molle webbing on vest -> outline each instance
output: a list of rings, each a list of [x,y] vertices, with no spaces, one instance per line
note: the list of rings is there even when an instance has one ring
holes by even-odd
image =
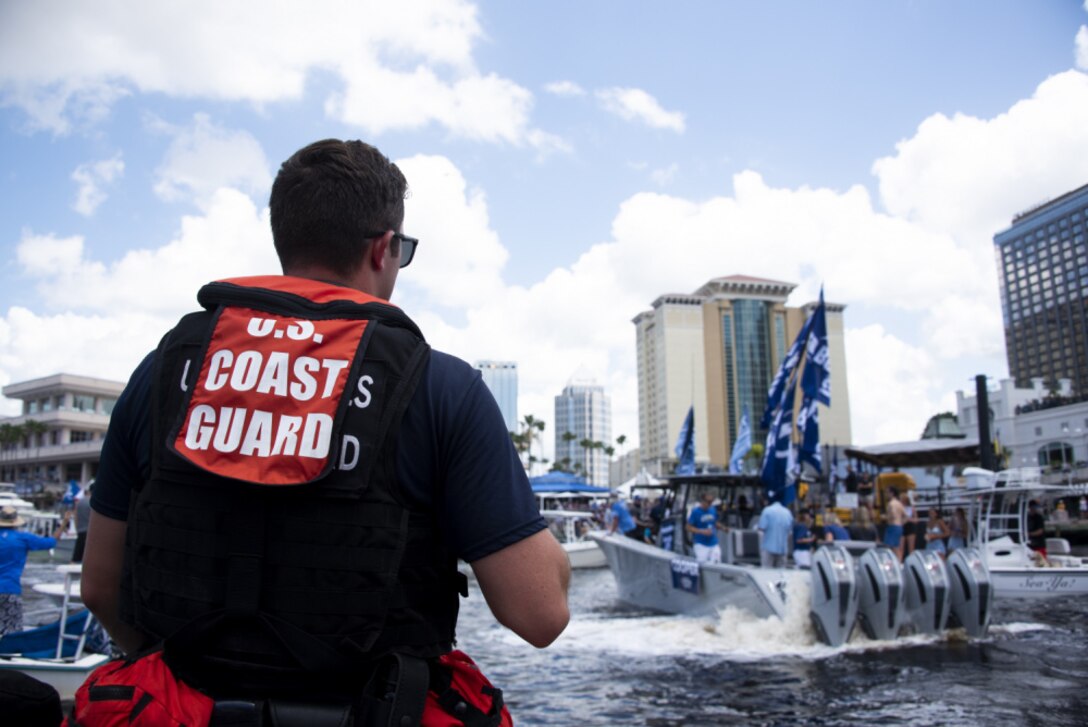
[[[317,304],[295,294],[216,283],[202,289],[199,299],[212,311],[187,315],[159,346],[153,395],[152,477],[131,500],[122,611],[126,619],[167,642],[167,654],[193,673],[266,687],[289,683],[304,673],[356,672],[372,658],[394,649],[428,657],[452,648],[460,584],[454,561],[441,541],[433,514],[408,511],[400,497],[395,474],[396,439],[402,418],[425,366],[429,350],[413,323],[395,308],[375,302],[334,301]],[[327,470],[314,481],[295,485],[267,486],[220,475],[194,464],[171,446],[207,355],[212,333],[224,310],[238,307],[304,321],[322,317],[356,319],[367,328],[341,398]]]

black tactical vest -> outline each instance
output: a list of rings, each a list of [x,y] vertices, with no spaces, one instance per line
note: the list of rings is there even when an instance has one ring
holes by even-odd
[[[197,298],[206,310],[185,316],[162,340],[157,353],[152,394],[152,469],[150,479],[131,499],[121,606],[124,618],[166,644],[166,657],[183,678],[212,691],[339,693],[357,688],[374,659],[394,651],[428,658],[451,650],[463,580],[444,544],[437,514],[410,509],[400,496],[395,466],[397,443],[401,420],[428,360],[429,348],[414,323],[396,307],[340,287],[294,278],[269,277],[216,282],[203,287]],[[319,331],[343,331],[345,324],[362,335],[347,347]],[[336,343],[340,356],[321,357]],[[307,410],[321,402],[325,413]]]

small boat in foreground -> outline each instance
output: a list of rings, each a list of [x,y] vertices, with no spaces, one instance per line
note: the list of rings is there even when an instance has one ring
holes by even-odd
[[[73,699],[76,690],[93,670],[110,659],[107,654],[109,647],[108,640],[89,611],[81,606],[74,595],[79,566],[65,565],[58,568],[65,576],[57,620],[38,627],[7,634],[0,638],[0,670],[12,670],[21,672],[53,686],[58,692],[62,701]]]

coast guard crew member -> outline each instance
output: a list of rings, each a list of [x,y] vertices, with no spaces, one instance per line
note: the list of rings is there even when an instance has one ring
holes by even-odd
[[[384,686],[418,682],[420,661],[431,698],[449,692],[450,677],[435,665],[446,664],[453,648],[459,594],[467,593],[456,559],[468,561],[495,619],[537,648],[549,645],[568,624],[569,562],[540,515],[497,406],[475,370],[459,359],[430,349],[412,320],[389,302],[399,270],[410,263],[420,241],[401,233],[407,183],[398,167],[365,142],[325,140],[301,149],[283,164],[272,188],[270,207],[273,240],[285,274],[213,282],[197,296],[204,310],[185,316],[137,368],[113,413],[94,492],[82,581],[82,599],[129,655],[163,644],[163,661],[184,681],[216,698],[264,713],[279,703],[347,704],[355,724],[385,723],[404,704],[417,722],[415,698]],[[304,719],[309,727],[321,724],[315,712]]]

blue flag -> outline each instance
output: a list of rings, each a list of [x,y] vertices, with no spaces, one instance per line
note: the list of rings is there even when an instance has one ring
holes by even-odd
[[[729,467],[730,474],[739,474],[743,472],[743,461],[745,457],[751,449],[752,445],[751,428],[750,428],[748,408],[745,405],[738,429],[738,434],[734,444],[730,458]]]
[[[830,353],[827,335],[826,316],[823,292],[821,287],[819,304],[808,321],[805,349],[805,361],[801,376],[802,404],[798,415],[797,428],[800,438],[799,462],[808,462],[816,469],[822,471],[822,459],[819,444],[819,428],[817,403],[830,404]]]
[[[694,421],[694,410],[692,405],[681,428],[675,448],[675,452],[679,461],[674,474],[686,475],[695,473]]]
[[[785,394],[767,435],[764,458],[760,475],[768,498],[772,500],[780,500],[784,505],[792,502],[795,497],[795,481],[797,473],[796,451],[792,443],[794,396],[795,386],[791,385],[785,388]]]
[[[797,337],[789,349],[772,382],[768,392],[768,398],[760,424],[761,428],[768,428],[773,420],[775,413],[782,405],[782,398],[788,382],[791,386],[795,384],[794,374],[806,347],[810,328],[813,318],[809,317],[805,322]]]

